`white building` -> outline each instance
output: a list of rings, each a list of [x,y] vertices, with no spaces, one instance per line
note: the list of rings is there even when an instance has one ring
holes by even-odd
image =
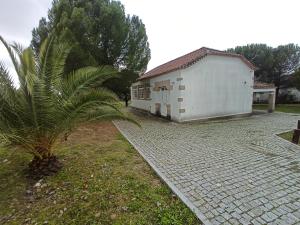
[[[141,76],[136,83],[132,84],[131,103],[132,107],[148,111],[152,113],[166,117],[178,122],[219,117],[238,115],[250,114],[252,110],[254,75],[255,66],[245,59],[242,55],[224,52],[207,48],[201,48],[157,67]]]

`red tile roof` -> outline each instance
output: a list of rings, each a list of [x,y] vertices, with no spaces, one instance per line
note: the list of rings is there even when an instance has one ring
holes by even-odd
[[[268,89],[275,88],[275,85],[274,84],[261,82],[255,81],[254,84],[254,89]]]
[[[256,67],[243,56],[239,54],[231,53],[217,50],[204,47],[203,47],[199,49],[182,56],[168,62],[157,67],[142,75],[139,79],[140,80],[165,74],[174,71],[186,68],[190,66],[204,57],[208,55],[215,55],[224,56],[235,57],[239,58],[248,66],[255,71]]]

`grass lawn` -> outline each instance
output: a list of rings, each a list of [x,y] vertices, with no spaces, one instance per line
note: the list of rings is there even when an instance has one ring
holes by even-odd
[[[279,112],[292,113],[300,113],[300,104],[278,104],[277,106],[276,104],[275,110]],[[290,141],[292,141],[293,133],[293,131],[288,131],[290,132],[287,132],[279,134],[277,135],[284,139]],[[254,106],[253,104],[253,109],[262,110],[267,110],[268,106],[267,104],[255,104]]]
[[[300,113],[300,104],[278,104],[277,106],[276,104],[275,111],[276,111],[288,113]],[[254,106],[253,104],[253,109],[262,110],[266,110],[268,109],[268,105],[266,104],[255,104]]]
[[[292,131],[294,130],[283,133],[277,135],[282,138],[291,142],[292,142],[293,134],[294,132]],[[300,142],[297,144],[300,145]]]
[[[277,135],[280,137],[291,142],[292,140],[293,135],[293,131],[288,131],[290,132],[287,132],[279,134]]]
[[[56,176],[46,178],[39,182],[27,180],[24,171],[32,156],[22,154],[15,150],[0,149],[0,224],[51,224],[55,225],[62,224],[102,224],[106,225],[113,224],[125,225],[134,224],[170,224],[177,225],[196,224],[200,223],[195,216],[170,190],[156,175],[131,145],[124,139],[113,125],[113,123],[102,123],[88,124],[81,127],[69,137],[68,141],[57,145],[57,154],[64,164],[63,169]]]

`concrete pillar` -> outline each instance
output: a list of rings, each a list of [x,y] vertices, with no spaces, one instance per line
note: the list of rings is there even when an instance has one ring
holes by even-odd
[[[268,112],[271,113],[275,110],[275,92],[273,92],[269,94],[268,103]]]

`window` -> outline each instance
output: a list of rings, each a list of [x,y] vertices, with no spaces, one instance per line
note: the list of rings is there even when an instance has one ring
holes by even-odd
[[[150,99],[150,86],[146,86],[144,90],[144,98],[146,99]]]
[[[150,85],[151,84],[147,83],[146,84],[134,86],[132,86],[132,98],[135,99],[143,100],[143,99],[145,100],[150,99],[150,95],[151,91],[150,90]]]
[[[162,86],[161,89],[163,91],[164,91],[168,90],[166,86]]]
[[[132,86],[132,99],[138,99],[138,91],[137,86]]]
[[[138,89],[138,99],[144,99],[144,87],[143,86],[139,86]]]

